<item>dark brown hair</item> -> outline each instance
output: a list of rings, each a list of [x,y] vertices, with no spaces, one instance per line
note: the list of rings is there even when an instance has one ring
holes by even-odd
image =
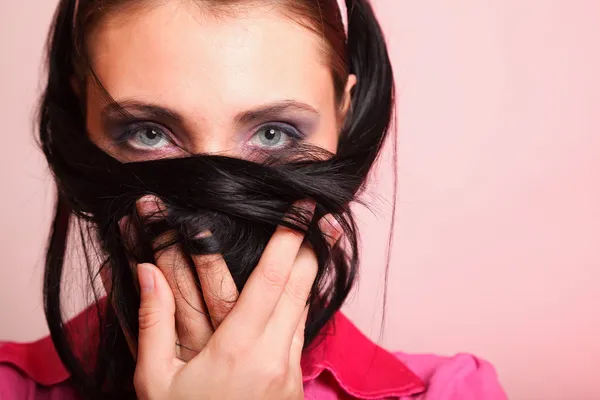
[[[220,253],[225,259],[238,288],[242,288],[276,227],[281,224],[303,232],[316,254],[319,268],[310,298],[305,345],[309,345],[344,302],[355,280],[359,264],[356,228],[350,206],[362,189],[387,136],[394,107],[394,80],[385,42],[379,25],[368,0],[346,0],[348,25],[346,37],[336,0],[270,0],[289,11],[290,18],[323,36],[324,49],[330,56],[333,79],[338,93],[342,93],[349,73],[357,75],[357,83],[352,92],[351,106],[340,135],[337,154],[324,157],[321,150],[301,145],[284,154],[256,163],[246,160],[202,154],[178,159],[165,159],[133,163],[121,163],[94,145],[87,136],[84,109],[81,104],[81,93],[73,83],[73,79],[96,78],[85,51],[85,36],[106,13],[120,11],[129,6],[142,10],[150,4],[149,0],[61,0],[56,13],[49,39],[47,84],[40,105],[39,136],[43,151],[54,175],[58,193],[55,213],[47,250],[44,280],[44,307],[53,342],[76,387],[84,398],[101,399],[135,398],[132,381],[135,364],[120,324],[130,332],[137,332],[137,311],[139,300],[129,266],[129,258],[139,262],[153,262],[152,239],[172,229],[189,254]],[[77,347],[63,319],[61,295],[69,231],[73,226],[78,228],[92,287],[98,275],[98,267],[110,271],[109,307],[102,309],[95,290],[97,310],[97,341],[89,342],[90,348]],[[153,224],[136,217],[135,202],[147,193],[159,197],[167,206],[168,218]],[[332,214],[343,228],[346,246],[329,246],[315,222],[325,214]],[[127,249],[120,235],[118,221],[125,216],[131,216],[141,236],[139,249]],[[236,7],[255,5],[259,0],[207,0],[198,2],[210,12],[234,12]],[[282,218],[296,201],[311,198],[316,204],[315,219],[309,220],[298,211],[291,220]],[[210,229],[213,239],[196,239],[196,233]]]

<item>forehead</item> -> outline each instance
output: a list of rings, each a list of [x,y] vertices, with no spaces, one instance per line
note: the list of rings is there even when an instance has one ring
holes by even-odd
[[[323,50],[323,42],[315,33],[281,13],[276,7],[257,6],[240,8],[227,14],[213,14],[197,7],[191,2],[168,1],[142,10],[138,9],[125,10],[119,15],[109,14],[98,23],[92,31],[88,43],[90,56],[94,70],[114,100],[134,97],[140,100],[160,98],[161,102],[169,102],[173,106],[199,105],[220,106],[234,102],[241,106],[293,98],[315,104],[334,97],[331,75]]]

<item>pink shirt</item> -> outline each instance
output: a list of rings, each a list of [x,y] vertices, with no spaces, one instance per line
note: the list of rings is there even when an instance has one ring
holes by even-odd
[[[440,357],[432,355],[410,355],[402,353],[391,353],[373,343],[365,336],[340,312],[334,318],[335,323],[327,326],[324,338],[302,358],[305,399],[318,400],[350,399],[369,400],[389,399],[414,400],[507,400],[498,380],[494,368],[488,363],[470,355],[462,354],[452,357]],[[69,375],[62,364],[49,337],[31,343],[0,343],[0,400],[80,400],[69,384]],[[73,320],[73,324],[79,324],[86,316],[87,310]]]

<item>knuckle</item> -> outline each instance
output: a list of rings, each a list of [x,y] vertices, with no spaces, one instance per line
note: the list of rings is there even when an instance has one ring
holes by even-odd
[[[296,279],[289,282],[285,289],[286,294],[296,303],[302,304],[306,302],[310,289],[312,285],[312,281],[308,279]]]
[[[287,364],[281,360],[278,360],[267,363],[262,369],[263,373],[266,380],[271,383],[272,386],[283,387],[287,381],[288,373],[289,369]]]
[[[246,353],[245,349],[246,348],[238,344],[232,344],[231,341],[219,336],[214,336],[212,342],[214,353],[226,365],[231,369],[232,369],[238,364],[238,360],[243,359]]]
[[[140,308],[139,313],[139,330],[146,330],[150,329],[160,323],[161,317],[161,312],[159,309],[151,308]]]
[[[278,265],[274,263],[269,263],[263,267],[261,276],[263,281],[268,288],[270,287],[279,289],[284,287],[287,281],[288,277],[282,268],[278,268]]]

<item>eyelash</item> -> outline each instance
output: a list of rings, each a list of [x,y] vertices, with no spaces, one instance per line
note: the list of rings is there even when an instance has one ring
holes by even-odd
[[[297,127],[292,124],[284,122],[268,122],[260,125],[253,129],[245,141],[247,142],[250,140],[261,131],[267,128],[276,128],[280,130],[289,137],[293,144],[291,145],[296,144],[305,138],[305,134],[300,131]]]
[[[128,145],[128,141],[141,131],[152,129],[159,133],[167,140],[171,143],[177,145],[171,134],[168,134],[169,130],[160,124],[149,121],[141,121],[137,122],[133,122],[124,126],[121,130],[114,142],[119,145],[123,144]],[[144,151],[142,150],[133,148],[137,151]]]
[[[128,144],[128,141],[141,131],[153,129],[165,139],[175,146],[180,147],[174,139],[170,130],[161,124],[150,121],[138,121],[129,124],[122,128],[122,132],[118,134],[115,140],[116,144],[125,144],[133,150],[141,152],[146,151],[134,147]],[[292,143],[284,147],[286,148],[297,144],[307,136],[292,123],[275,121],[265,123],[253,128],[251,134],[249,134],[245,140],[246,144],[259,132],[267,128],[276,128],[289,137]],[[150,152],[151,150],[146,150]]]

